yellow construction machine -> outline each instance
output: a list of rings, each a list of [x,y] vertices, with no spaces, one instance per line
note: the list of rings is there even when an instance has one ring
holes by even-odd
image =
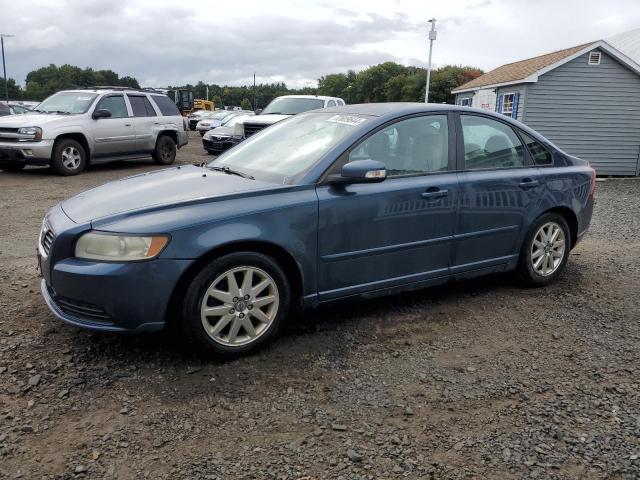
[[[212,101],[201,99],[193,99],[193,92],[189,89],[178,89],[174,91],[174,99],[177,106],[183,116],[187,116],[197,110],[214,110],[215,106]]]

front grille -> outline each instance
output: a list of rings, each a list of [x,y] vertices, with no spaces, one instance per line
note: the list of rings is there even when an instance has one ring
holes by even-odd
[[[56,295],[51,288],[47,287],[51,297],[60,310],[67,314],[75,317],[81,320],[83,319],[104,324],[113,324],[111,318],[104,310],[97,306],[92,304],[75,300],[69,298]]]
[[[0,133],[10,133],[17,134],[18,130],[18,128],[14,128],[0,127]]]
[[[268,126],[269,125],[254,124],[248,123],[244,123],[244,136],[247,137],[253,135]]]
[[[55,238],[55,234],[51,228],[46,220],[43,223],[40,239],[43,250],[47,256],[49,253],[54,239]]]

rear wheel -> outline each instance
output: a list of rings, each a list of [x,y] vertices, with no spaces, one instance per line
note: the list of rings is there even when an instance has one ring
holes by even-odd
[[[25,168],[25,164],[4,164],[0,163],[0,170],[3,170],[7,172],[16,172],[20,171]]]
[[[84,148],[78,141],[71,139],[63,139],[55,143],[53,151],[51,166],[56,173],[60,175],[67,176],[77,175],[85,169],[86,163],[86,153]]]
[[[162,135],[157,141],[155,149],[153,153],[153,159],[156,164],[164,165],[168,165],[172,164],[175,160],[177,150],[175,141],[170,137],[166,135]]]
[[[254,351],[273,339],[288,311],[290,300],[290,286],[285,274],[279,265],[270,256],[249,252],[239,252],[226,255],[215,260],[201,271],[193,280],[187,291],[183,306],[183,327],[186,337],[200,353],[226,357],[233,357]]]
[[[526,284],[537,287],[551,284],[563,271],[567,263],[571,244],[570,230],[564,217],[556,213],[547,213],[538,218],[530,228],[521,251],[518,268],[520,276]]]

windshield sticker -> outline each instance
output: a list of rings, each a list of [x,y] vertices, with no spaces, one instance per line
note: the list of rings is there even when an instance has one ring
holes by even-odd
[[[83,97],[80,96],[76,98],[78,99],[76,100],[83,101],[91,100],[92,98],[91,96],[87,97]]]
[[[354,115],[342,115],[338,114],[327,119],[327,122],[337,123],[347,125],[356,126],[361,124],[368,120],[367,118],[361,117]]]

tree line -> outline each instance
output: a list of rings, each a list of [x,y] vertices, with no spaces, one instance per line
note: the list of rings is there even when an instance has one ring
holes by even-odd
[[[207,87],[209,98],[218,106],[234,106],[241,105],[245,108],[264,108],[273,98],[283,95],[301,94],[322,95],[341,97],[349,104],[358,103],[404,101],[424,101],[426,80],[426,69],[417,67],[406,66],[392,62],[385,62],[357,72],[350,70],[346,73],[336,73],[323,76],[319,79],[317,87],[307,87],[299,89],[290,89],[282,82],[240,86],[222,86],[215,84],[207,84],[201,81],[194,85],[169,86],[168,89],[187,88],[192,90],[195,98],[207,98]],[[8,80],[10,99],[42,100],[53,93],[65,89],[106,85],[140,88],[138,81],[134,78],[127,76],[122,77],[110,70],[96,70],[68,65],[57,66],[53,64],[28,73],[24,89],[12,79]],[[484,72],[476,67],[448,65],[432,70],[429,101],[436,103],[453,103],[454,98],[450,90],[479,76]],[[4,91],[4,80],[0,78],[0,93]]]

